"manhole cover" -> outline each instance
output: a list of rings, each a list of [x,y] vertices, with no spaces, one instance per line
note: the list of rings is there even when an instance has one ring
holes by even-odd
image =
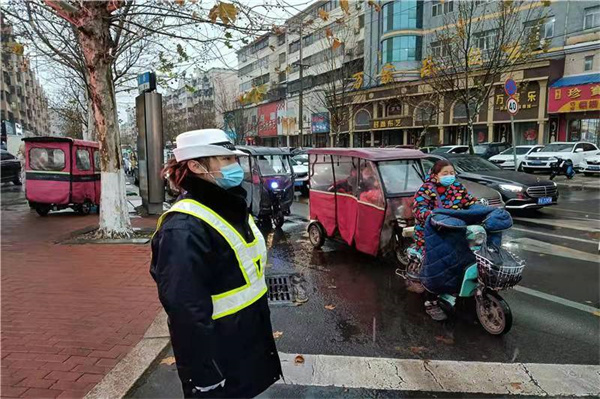
[[[291,276],[287,275],[281,275],[275,276],[266,277],[266,280],[268,288],[268,301],[273,304],[286,304],[290,305],[293,304],[294,298],[291,282]]]

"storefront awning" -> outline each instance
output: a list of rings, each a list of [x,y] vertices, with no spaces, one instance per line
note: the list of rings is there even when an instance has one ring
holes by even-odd
[[[582,85],[594,83],[600,83],[600,73],[596,73],[592,74],[580,75],[574,76],[570,76],[561,78],[555,82],[550,86],[553,88],[558,88],[562,87]]]

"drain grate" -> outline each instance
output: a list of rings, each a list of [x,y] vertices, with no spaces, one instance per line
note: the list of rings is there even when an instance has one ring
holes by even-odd
[[[280,275],[276,276],[266,277],[266,280],[268,288],[268,299],[270,303],[277,304],[290,304],[294,301],[293,294],[291,284],[291,280],[289,275]]]

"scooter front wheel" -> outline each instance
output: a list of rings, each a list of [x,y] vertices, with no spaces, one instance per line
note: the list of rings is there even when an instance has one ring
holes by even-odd
[[[477,316],[483,328],[489,333],[493,335],[503,335],[510,331],[512,324],[512,313],[506,301],[495,291],[485,290],[481,296],[476,296],[476,310]]]

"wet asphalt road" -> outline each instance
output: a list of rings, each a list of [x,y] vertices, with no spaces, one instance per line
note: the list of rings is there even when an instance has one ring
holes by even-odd
[[[560,205],[537,212],[514,214],[515,226],[503,239],[527,264],[521,286],[552,297],[544,298],[513,290],[502,293],[513,312],[514,322],[512,330],[504,337],[491,337],[465,312],[443,323],[435,323],[424,312],[421,296],[405,291],[402,280],[393,274],[395,268],[391,261],[367,256],[337,242],[327,241],[322,250],[314,250],[307,237],[308,205],[295,202],[292,215],[281,230],[265,233],[270,251],[267,275],[294,273],[302,276],[309,300],[301,306],[272,306],[273,330],[282,333],[277,340],[278,350],[290,353],[506,362],[600,364],[600,316],[575,308],[572,303],[600,308],[598,249],[600,234],[600,191],[561,189]],[[132,397],[176,397],[180,395],[172,390],[179,387],[174,366],[159,365],[133,393]],[[352,392],[335,390],[327,392],[305,387],[287,388],[279,387],[273,397],[297,396],[312,392],[311,396],[348,396]],[[9,210],[12,204],[23,203],[22,191],[9,184],[2,186],[2,209]],[[384,392],[374,395],[385,397]],[[371,396],[355,392],[359,396]]]

